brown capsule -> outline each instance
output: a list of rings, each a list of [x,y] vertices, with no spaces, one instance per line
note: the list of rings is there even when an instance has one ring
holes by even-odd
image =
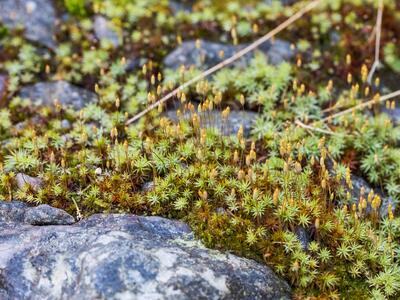
[[[239,170],[237,177],[239,180],[243,180],[245,176],[245,172],[243,170]]]
[[[315,229],[318,230],[320,226],[320,220],[321,219],[317,218],[315,220],[314,226],[315,224]]]

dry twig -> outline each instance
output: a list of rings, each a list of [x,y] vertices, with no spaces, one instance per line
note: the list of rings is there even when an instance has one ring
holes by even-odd
[[[376,70],[380,64],[380,48],[381,36],[382,26],[383,6],[383,0],[379,0],[378,9],[377,19],[375,29],[375,59],[367,78],[368,83],[371,84],[372,78]]]
[[[325,122],[355,111],[359,110],[374,104],[380,103],[393,98],[400,96],[400,89],[396,91],[391,93],[384,96],[379,97],[379,99],[372,99],[366,102],[361,103],[353,107],[340,112],[329,116],[318,121],[316,122]]]
[[[295,124],[303,128],[314,131],[330,135],[344,136],[344,134],[336,133],[335,132],[322,129],[309,125],[305,124],[299,120],[297,120],[296,119]]]

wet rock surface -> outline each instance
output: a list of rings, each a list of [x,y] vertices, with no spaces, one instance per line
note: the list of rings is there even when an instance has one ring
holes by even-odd
[[[252,126],[259,114],[251,111],[231,111],[227,119],[223,120],[222,116],[220,111],[215,110],[210,112],[200,114],[200,119],[201,121],[200,126],[203,128],[214,128],[224,135],[236,135],[241,125],[243,126],[244,136],[249,137]],[[165,114],[168,118],[177,123],[178,118],[175,110],[168,110]],[[189,115],[185,115],[184,118],[189,118]]]
[[[247,45],[242,45],[236,46],[211,42],[202,40],[196,44],[196,41],[186,41],[173,51],[163,60],[166,67],[176,69],[183,65],[186,67],[194,66],[203,69],[207,69],[221,62],[225,59],[230,57],[245,47]],[[292,51],[289,43],[281,40],[276,40],[273,42],[267,42],[260,46],[259,50],[265,54],[271,64],[278,64],[293,57],[295,51]],[[249,53],[235,62],[235,65],[240,66],[245,66],[249,61],[253,57],[254,53]]]
[[[276,276],[269,268],[253,261],[205,248],[195,240],[187,225],[181,222],[155,217],[140,217],[132,215],[95,215],[74,225],[62,226],[32,226],[25,222],[26,210],[31,209],[21,202],[0,202],[0,299],[7,299],[290,299],[290,290],[287,284]]]
[[[55,100],[58,100],[61,105],[68,106],[78,110],[83,108],[87,104],[93,102],[97,102],[98,99],[96,94],[82,88],[73,85],[65,81],[53,81],[49,82],[41,82],[31,85],[23,87],[20,92],[19,96],[23,98],[27,98],[31,99],[34,104],[41,105],[53,105]]]
[[[0,23],[3,23],[7,27],[11,29],[15,29],[23,26],[25,38],[38,43],[52,49],[55,49],[55,41],[53,37],[55,33],[56,23],[56,14],[51,0],[0,0]]]
[[[116,48],[116,47],[120,46],[120,41],[118,33],[114,30],[110,21],[104,17],[100,15],[96,15],[94,18],[94,25],[93,23],[95,34],[96,36],[99,40],[108,42],[112,44],[112,46]]]

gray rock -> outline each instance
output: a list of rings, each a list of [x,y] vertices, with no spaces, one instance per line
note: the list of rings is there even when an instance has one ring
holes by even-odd
[[[20,26],[24,27],[24,34],[26,38],[52,49],[55,49],[55,42],[54,37],[55,31],[56,15],[51,0],[0,0],[0,22],[10,29],[14,29]]]
[[[263,44],[259,47],[259,50],[263,52],[267,57],[270,64],[277,65],[283,62],[283,61],[287,61],[294,57],[295,52],[291,49],[291,45],[289,42],[278,39],[276,39],[272,42],[267,42]]]
[[[154,190],[155,186],[156,186],[154,181],[149,181],[151,182],[146,182],[141,186],[141,190],[144,192],[149,192],[153,190]]]
[[[229,57],[233,55],[236,51],[237,47],[223,44],[210,42],[202,40],[201,39],[199,48],[196,47],[196,41],[186,41],[184,42],[164,59],[164,63],[166,67],[176,69],[183,65],[186,67],[195,66],[199,68],[207,68],[211,67],[215,65],[223,60],[220,56],[220,52],[223,51],[224,53],[224,57]]]
[[[186,41],[165,57],[164,61],[165,67],[176,69],[183,65],[186,67],[194,66],[203,69],[207,69],[219,63],[225,59],[230,57],[245,47],[246,45],[233,46],[201,40],[199,49],[196,46],[196,41]],[[265,54],[271,64],[278,64],[293,57],[294,53],[288,42],[280,40],[276,40],[273,42],[267,42],[260,46],[258,50]],[[245,66],[253,56],[253,51],[240,59],[234,64],[237,66]],[[221,52],[225,53],[223,57],[219,56]]]
[[[16,176],[16,182],[19,189],[24,189],[28,184],[33,190],[37,191],[40,189],[43,184],[43,180],[37,177],[34,177],[27,175],[23,173],[18,173]]]
[[[65,106],[69,106],[77,110],[81,109],[87,104],[93,102],[97,102],[97,95],[89,91],[75,86],[67,82],[63,81],[53,81],[49,82],[41,82],[31,85],[23,87],[20,92],[19,96],[23,98],[30,98],[34,104],[41,105],[53,106],[55,100],[57,99],[61,104]]]
[[[342,37],[339,31],[335,30],[331,30],[329,34],[329,37],[330,43],[332,46],[336,46],[340,41]]]
[[[203,128],[214,128],[224,135],[235,135],[238,131],[241,125],[243,126],[244,134],[245,137],[249,137],[252,126],[258,115],[257,113],[250,111],[231,111],[226,121],[222,119],[220,111],[214,110],[210,112],[200,114],[201,126]],[[178,118],[175,110],[169,110],[164,113],[168,118],[177,123]],[[189,118],[189,115],[185,115],[184,118]]]
[[[128,72],[132,72],[136,70],[141,68],[147,61],[143,59],[141,59],[137,57],[131,57],[133,58],[128,58],[125,67],[125,71]]]
[[[39,206],[27,209],[25,215],[24,222],[33,225],[70,225],[76,222],[75,221],[74,218],[63,210],[52,207],[48,205],[39,205]]]
[[[293,5],[295,3],[299,1],[300,0],[281,0],[281,3],[284,5]]]
[[[192,11],[192,7],[195,1],[191,0],[170,0],[169,3],[169,7],[172,13],[175,14],[180,13],[178,12],[191,13]]]
[[[268,5],[272,5],[273,2],[277,2],[280,1],[282,5],[291,5],[297,2],[299,0],[264,0],[263,2]]]
[[[66,119],[63,119],[61,122],[61,128],[67,130],[71,129],[72,127],[71,123]]]
[[[216,213],[219,215],[223,215],[227,214],[227,213],[226,209],[222,207],[218,207],[216,210]]]
[[[181,222],[155,217],[140,217],[132,215],[95,215],[74,225],[58,226],[33,226],[22,223],[18,217],[4,218],[4,211],[21,210],[21,203],[0,202],[0,299],[179,299],[290,299],[290,289],[287,283],[278,278],[267,266],[226,253],[207,249],[195,240],[187,225]]]
[[[307,250],[311,239],[310,236],[310,234],[308,230],[301,226],[297,226],[295,230],[295,235],[296,233],[297,238],[300,242],[303,249],[303,250]]]
[[[27,128],[32,124],[37,124],[41,122],[42,122],[42,118],[38,115],[33,115],[32,118],[24,120],[24,121],[16,123],[11,130],[12,130],[13,134],[18,134],[20,133]]]
[[[28,208],[27,204],[22,202],[16,201],[10,202],[0,201],[0,223],[3,222],[24,222],[25,214],[26,209]]]
[[[0,106],[4,106],[5,104],[6,96],[7,94],[8,78],[6,75],[2,74],[0,74]]]
[[[109,20],[108,20],[104,17],[100,15],[96,15],[94,18],[94,30],[96,37],[100,40],[104,40],[109,42],[116,48],[121,45],[120,44],[120,39],[118,34],[112,26]]]

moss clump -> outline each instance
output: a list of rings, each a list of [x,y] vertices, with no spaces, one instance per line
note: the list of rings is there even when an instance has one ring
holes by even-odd
[[[262,53],[256,53],[246,66],[223,69],[208,80],[181,91],[173,103],[179,103],[175,122],[166,118],[163,111],[172,109],[172,104],[161,106],[135,124],[125,126],[128,118],[177,86],[200,73],[196,68],[163,69],[162,58],[183,40],[206,37],[234,42],[247,42],[266,32],[303,4],[286,7],[277,4],[270,6],[254,1],[247,3],[249,10],[239,9],[241,1],[231,1],[226,8],[214,1],[196,1],[192,13],[179,13],[173,16],[167,2],[106,0],[102,1],[65,1],[66,9],[80,17],[63,23],[57,36],[58,46],[54,53],[40,54],[37,46],[29,44],[16,31],[3,36],[4,53],[0,54],[1,70],[7,73],[7,105],[0,110],[0,196],[3,201],[18,199],[36,204],[45,203],[62,208],[81,218],[97,212],[128,212],[177,218],[188,222],[207,246],[231,251],[266,263],[293,285],[295,298],[364,299],[397,299],[400,294],[400,269],[398,261],[400,222],[394,207],[400,196],[399,129],[377,103],[368,108],[368,114],[358,110],[326,122],[320,121],[335,112],[354,107],[368,97],[379,97],[379,79],[373,85],[366,82],[370,61],[361,55],[365,32],[361,30],[364,23],[373,20],[375,10],[370,1],[331,1],[284,35],[298,49],[296,61],[271,66]],[[94,91],[100,99],[77,112],[56,101],[53,106],[37,106],[34,99],[22,99],[17,95],[21,86],[41,80],[63,79]],[[90,41],[93,31],[92,15],[104,14],[122,34],[124,46],[114,48],[100,41]],[[224,136],[230,115],[233,109],[258,111],[259,115],[252,125],[251,136],[246,136],[242,126],[233,136]],[[385,19],[387,29],[381,42],[390,50],[389,36],[398,36],[395,10],[389,10]],[[353,192],[352,174],[366,178],[376,192],[361,189],[357,198]],[[18,185],[17,172],[43,179],[40,187]],[[330,44],[330,34],[335,28],[342,33],[337,44]],[[395,108],[395,102],[389,101],[385,104],[388,112]],[[139,68],[127,68],[135,59]],[[395,8],[393,2],[386,1],[387,8]]]

